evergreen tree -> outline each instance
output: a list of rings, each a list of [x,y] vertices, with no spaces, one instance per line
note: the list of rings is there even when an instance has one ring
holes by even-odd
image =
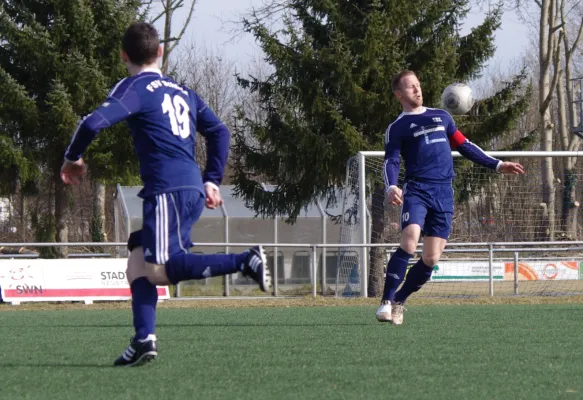
[[[51,190],[48,215],[36,219],[40,225],[37,231],[48,233],[37,239],[67,242],[67,212],[69,205],[67,190],[61,182],[59,174],[64,152],[79,120],[106,98],[108,91],[115,82],[125,76],[126,72],[119,56],[119,44],[124,31],[137,16],[141,1],[113,0],[33,0],[23,1],[3,0],[0,4],[0,152],[3,156],[0,164],[1,190],[5,193],[14,192],[17,182],[36,180],[41,173],[49,178]],[[103,132],[87,154],[87,158],[94,156],[96,162],[92,163],[91,176],[97,179],[121,178],[134,176],[137,170],[131,146],[131,140],[124,127],[120,126]]]
[[[316,198],[332,196],[334,188],[344,184],[347,160],[361,150],[384,150],[384,133],[389,123],[397,117],[401,109],[392,92],[390,82],[393,75],[405,68],[416,72],[423,85],[424,103],[428,106],[439,106],[440,93],[448,84],[477,77],[485,62],[494,52],[494,32],[500,26],[501,10],[497,8],[488,14],[483,22],[466,36],[460,36],[459,31],[469,6],[468,0],[422,0],[411,2],[392,0],[289,0],[284,13],[282,30],[272,31],[263,19],[255,17],[244,21],[246,29],[255,35],[274,71],[266,80],[239,77],[239,84],[259,96],[263,111],[261,118],[252,118],[239,111],[235,133],[235,182],[237,191],[259,214],[267,216],[283,215],[293,222],[302,209]],[[487,141],[507,130],[526,106],[524,76],[519,76],[497,96],[477,106],[466,122],[458,121],[461,128],[469,128],[468,136],[476,143]],[[382,263],[376,262],[370,265],[369,295],[376,296],[382,292]],[[373,203],[383,204],[383,180],[379,176],[373,188]],[[373,204],[373,223],[384,225],[384,212]],[[261,190],[260,181],[276,185],[276,190],[268,193]],[[371,248],[371,260],[385,260],[374,253],[385,251],[379,248]],[[373,242],[384,242],[382,232],[371,238]]]

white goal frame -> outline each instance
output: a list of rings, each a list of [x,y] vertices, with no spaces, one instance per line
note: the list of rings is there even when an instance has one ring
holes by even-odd
[[[358,211],[360,216],[365,216],[364,221],[359,227],[359,244],[368,244],[369,224],[367,215],[370,215],[367,205],[366,196],[366,158],[380,158],[384,157],[384,151],[362,151],[357,154],[358,164],[358,182],[359,188]],[[583,157],[583,151],[485,151],[490,156],[503,159],[513,157],[529,157],[533,158],[554,157]],[[361,254],[360,267],[360,283],[361,297],[368,297],[368,265],[369,247],[360,247]],[[467,245],[471,244],[485,246],[504,244],[506,242],[496,243],[456,243],[456,245]],[[452,156],[455,158],[463,156],[458,152],[452,150]],[[521,242],[517,242],[512,245],[528,245],[533,243]]]

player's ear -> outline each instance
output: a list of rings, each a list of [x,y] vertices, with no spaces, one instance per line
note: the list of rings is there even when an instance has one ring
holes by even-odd
[[[120,55],[122,62],[126,63],[129,62],[129,58],[127,54],[124,50],[120,50]]]
[[[163,48],[161,44],[158,48],[157,53],[157,58],[161,58],[163,55]]]

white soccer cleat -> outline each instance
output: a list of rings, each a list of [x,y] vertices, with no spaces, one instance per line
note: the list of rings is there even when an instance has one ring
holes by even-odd
[[[397,303],[392,305],[392,311],[391,309],[392,319],[392,324],[395,325],[400,325],[403,323],[403,319],[404,305],[402,304]]]
[[[381,322],[390,322],[392,317],[392,314],[391,305],[390,301],[382,301],[381,304],[376,313],[376,319]]]

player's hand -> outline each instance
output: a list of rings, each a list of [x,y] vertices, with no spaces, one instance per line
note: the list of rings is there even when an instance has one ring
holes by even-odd
[[[525,172],[524,168],[521,164],[512,162],[503,162],[500,166],[498,170],[498,172],[505,174],[512,174],[517,175],[522,174]]]
[[[87,171],[87,167],[82,158],[81,158],[74,162],[65,160],[61,168],[61,173],[60,171],[62,181],[66,184],[79,184],[80,182],[79,177],[83,176]]]
[[[389,190],[386,195],[386,200],[388,204],[395,205],[401,205],[403,204],[402,195],[402,190],[399,188],[395,186],[391,186]]]
[[[215,209],[223,204],[223,199],[219,191],[215,186],[206,184],[204,184],[206,197],[205,202],[205,206],[210,209]]]

